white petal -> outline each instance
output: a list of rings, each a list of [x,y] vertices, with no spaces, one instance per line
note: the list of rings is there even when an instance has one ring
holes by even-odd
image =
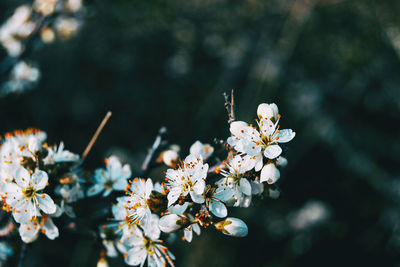
[[[243,149],[245,152],[247,154],[251,156],[255,156],[259,154],[260,153],[262,148],[261,145],[257,145],[255,142],[246,140],[243,140],[242,145],[243,143]]]
[[[181,188],[179,187],[174,187],[172,188],[171,188],[169,193],[168,194],[167,199],[168,197],[168,206],[170,206],[175,203],[178,199],[181,193]]]
[[[260,195],[264,190],[264,184],[257,181],[253,181],[249,182],[251,183],[251,191],[253,195]]]
[[[192,224],[193,230],[198,236],[200,235],[201,231],[201,230],[200,226],[196,223],[194,224]]]
[[[190,225],[189,227],[185,228],[184,231],[184,235],[185,239],[187,242],[191,242],[192,240],[193,235],[192,228]]]
[[[31,182],[30,182],[36,189],[37,190],[41,190],[45,188],[48,181],[48,176],[46,172],[38,170],[33,174],[31,178]]]
[[[168,233],[173,232],[182,228],[182,226],[178,224],[181,220],[181,217],[175,214],[167,214],[159,219],[159,227],[161,231]]]
[[[260,182],[265,182],[266,180],[268,184],[272,184],[276,182],[280,177],[280,173],[278,169],[276,167],[274,163],[267,163],[263,168],[261,172]]]
[[[227,209],[223,203],[217,200],[211,200],[209,204],[209,208],[212,213],[216,216],[222,218],[227,216]]]
[[[29,171],[22,167],[20,167],[16,169],[15,175],[15,179],[18,185],[25,188],[29,185],[30,180],[30,176]]]
[[[113,155],[108,158],[107,164],[107,168],[110,172],[112,178],[115,179],[121,176],[122,172],[122,165],[118,158],[117,157]]]
[[[179,215],[182,215],[186,210],[189,204],[189,202],[186,202],[182,205],[177,204],[169,207],[168,210],[171,214],[172,213]]]
[[[107,189],[103,192],[102,197],[108,197],[112,192],[113,191],[111,187],[110,189]]]
[[[217,188],[214,195],[214,198],[218,199],[224,202],[230,200],[232,198],[233,198],[234,193],[232,189],[227,186],[221,186]]]
[[[269,104],[263,103],[258,106],[257,113],[259,118],[265,118],[269,119],[276,116],[278,113],[278,109],[275,103]]]
[[[230,132],[233,134],[231,135],[240,136],[242,135],[242,130],[245,130],[243,129],[249,125],[245,122],[241,121],[235,121],[230,124]]]
[[[129,164],[125,164],[122,169],[122,173],[121,178],[126,179],[130,178],[131,176],[131,169]]]
[[[275,140],[280,143],[285,143],[290,141],[295,137],[296,133],[291,129],[283,129],[282,131],[281,129],[278,135],[279,139]]]
[[[44,231],[45,229],[45,234],[49,239],[53,240],[59,236],[59,231],[57,227],[53,222],[53,221],[49,216],[46,220],[45,222],[43,218],[43,220],[44,222],[42,227]]]
[[[114,190],[119,191],[123,191],[128,185],[128,184],[127,180],[121,177],[122,178],[117,179],[114,183],[112,187]]]
[[[153,190],[153,184],[151,179],[149,179],[151,178],[147,179],[145,187],[145,197],[148,198],[149,198],[149,197]]]
[[[44,212],[47,214],[51,214],[55,213],[57,208],[50,196],[42,193],[43,194],[41,194],[37,196],[37,200],[39,204],[39,208]]]
[[[260,153],[259,155],[255,156],[255,160],[256,162],[255,167],[255,171],[257,171],[257,172],[261,170],[263,166],[263,157]]]
[[[125,262],[129,265],[136,265],[143,264],[146,259],[147,255],[147,251],[146,251],[145,247],[141,246],[136,246],[129,250],[125,259]]]
[[[196,183],[193,187],[193,191],[197,194],[199,195],[204,193],[205,187],[205,181],[202,179],[198,179]]]
[[[88,198],[89,197],[99,194],[103,189],[104,191],[104,185],[102,184],[96,184],[94,185],[88,189],[87,194]]]
[[[282,152],[282,150],[279,145],[269,145],[264,151],[264,156],[270,159],[273,159],[279,156]]]
[[[202,155],[203,144],[199,141],[197,141],[191,145],[190,150],[190,154],[195,155],[193,156],[200,157],[198,156]]]
[[[196,194],[194,191],[190,191],[190,195],[192,200],[193,200],[193,202],[200,204],[204,203],[204,199],[203,195],[200,194]]]
[[[272,136],[274,133],[276,129],[276,125],[269,119],[264,119],[260,121],[260,129],[261,133],[265,136]]]
[[[240,191],[244,194],[249,196],[250,194],[251,196],[251,186],[249,182],[246,178],[242,178],[241,180],[240,178]]]
[[[29,222],[25,224],[21,224],[18,230],[22,240],[24,241],[22,242],[28,243],[33,242],[38,236],[38,231],[39,231],[38,227],[33,225],[33,223]]]

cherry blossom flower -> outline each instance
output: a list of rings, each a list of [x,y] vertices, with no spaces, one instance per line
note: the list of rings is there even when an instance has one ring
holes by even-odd
[[[153,184],[151,178],[147,179],[148,180],[135,178],[131,184],[130,187],[129,197],[125,198],[125,206],[128,211],[128,215],[132,220],[134,222],[143,220],[150,216],[151,212],[148,203],[151,194],[153,190]]]
[[[230,187],[236,200],[234,206],[238,206],[244,203],[244,199],[251,196],[252,192],[251,185],[249,181],[245,176],[248,171],[254,168],[255,163],[254,158],[248,155],[243,156],[237,155],[227,161],[229,162],[227,164],[228,170],[221,170],[220,172],[224,177],[217,182],[218,186],[223,187]]]
[[[95,171],[94,178],[95,184],[87,190],[87,195],[90,196],[96,195],[104,190],[103,197],[107,197],[114,190],[119,191],[123,191],[128,185],[127,179],[131,177],[131,170],[129,165],[127,164],[123,166],[116,156],[111,156],[105,160],[106,164],[106,169],[98,169]]]
[[[203,195],[205,187],[205,181],[207,174],[208,168],[208,164],[203,164],[202,158],[197,158],[193,155],[188,155],[184,161],[181,167],[176,170],[168,169],[166,175],[167,181],[167,186],[170,190],[168,194],[168,206],[170,206],[177,201],[180,196],[186,196],[190,194],[192,200],[196,203],[203,203],[204,199]]]
[[[19,223],[26,223],[33,218],[40,216],[40,211],[46,214],[52,214],[56,212],[56,206],[49,195],[41,192],[46,187],[48,180],[48,176],[46,172],[38,170],[31,175],[24,167],[20,167],[16,170],[14,178],[15,182],[11,182],[4,185],[4,195],[6,202],[11,208],[15,220]]]
[[[259,121],[257,122],[258,128],[252,126],[242,121],[235,121],[231,123],[230,128],[232,136],[228,138],[228,144],[232,146],[237,151],[252,156],[256,160],[255,167],[255,171],[260,171],[263,167],[263,157],[272,160],[276,158],[281,154],[282,150],[278,143],[286,143],[292,140],[295,136],[295,132],[290,129],[279,130],[280,126],[278,124],[281,116],[278,113],[278,107],[274,104],[260,104],[258,108],[258,113]]]
[[[139,229],[132,234],[128,237],[120,241],[124,244],[130,248],[125,255],[125,261],[128,265],[132,265],[134,266],[139,265],[143,266],[147,259],[148,266],[155,266],[159,267],[166,266],[167,262],[172,260],[175,258],[164,245],[162,245],[163,241],[159,239],[160,235],[160,231],[158,227],[158,220],[159,222],[158,215],[152,214],[150,219],[142,226],[142,230]]]
[[[214,152],[214,148],[210,145],[208,144],[204,144],[199,141],[196,141],[190,148],[190,154],[191,154],[198,158],[202,157],[204,159],[202,160],[207,160],[213,153]]]
[[[79,155],[73,153],[67,150],[64,150],[64,144],[62,141],[58,147],[51,147],[47,148],[48,154],[44,160],[43,160],[46,165],[51,164],[53,164],[63,162],[75,162],[79,161]]]

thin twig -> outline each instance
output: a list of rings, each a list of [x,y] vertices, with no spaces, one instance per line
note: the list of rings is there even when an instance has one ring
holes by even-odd
[[[147,171],[149,164],[153,156],[155,151],[157,150],[161,143],[162,139],[162,135],[167,132],[167,128],[163,126],[159,130],[159,132],[151,148],[149,149],[144,161],[141,167],[141,169],[143,173]]]
[[[83,162],[92,148],[98,137],[109,119],[111,117],[112,113],[111,111],[108,111],[106,115],[97,129],[95,133],[84,151],[82,155],[82,162]]]
[[[228,118],[228,122],[229,124],[235,121],[234,104],[234,90],[232,89],[230,97],[225,93],[223,95],[225,99],[225,104],[224,104],[228,114],[229,120]]]

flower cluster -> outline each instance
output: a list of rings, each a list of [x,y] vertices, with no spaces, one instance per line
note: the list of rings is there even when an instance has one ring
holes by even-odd
[[[11,93],[19,93],[32,88],[40,77],[40,70],[20,58],[26,55],[27,47],[33,43],[28,40],[39,34],[42,44],[52,43],[58,37],[61,39],[68,39],[76,33],[82,24],[81,18],[83,11],[82,0],[34,0],[32,5],[22,5],[16,8],[13,14],[0,28],[0,44],[6,51],[9,57],[2,62],[2,71],[10,72],[9,79],[0,90],[1,95],[5,95]],[[41,46],[36,44],[35,48]]]
[[[52,219],[61,216],[63,212],[73,216],[73,210],[68,204],[75,201],[83,196],[78,179],[74,169],[79,162],[79,156],[64,149],[63,142],[58,146],[50,146],[45,143],[47,134],[36,129],[29,129],[25,131],[16,131],[12,133],[7,133],[1,143],[0,150],[0,196],[3,203],[3,210],[11,213],[16,223],[20,224],[18,230],[23,241],[28,243],[34,241],[41,232],[51,239],[58,237],[59,231]]]
[[[216,150],[210,145],[197,141],[191,146],[189,154],[182,161],[179,157],[180,148],[172,146],[161,152],[156,162],[163,163],[170,168],[165,171],[164,181],[155,183],[149,178],[131,178],[131,171],[128,165],[123,166],[114,155],[106,160],[106,169],[96,169],[94,176],[94,185],[88,189],[88,195],[93,195],[104,191],[103,196],[108,196],[112,190],[124,191],[124,195],[116,198],[117,203],[112,206],[113,219],[101,227],[101,235],[109,257],[117,256],[117,249],[123,254],[128,265],[143,265],[147,259],[148,266],[163,266],[168,263],[173,267],[173,257],[160,237],[183,231],[182,241],[192,242],[193,232],[200,236],[201,228],[212,227],[226,235],[242,237],[247,235],[248,229],[245,223],[237,218],[228,217],[229,207],[250,207],[253,198],[264,194],[274,197],[272,185],[279,179],[280,173],[278,169],[286,165],[288,161],[281,156],[283,143],[291,141],[296,134],[290,129],[280,129],[279,122],[281,117],[275,104],[260,104],[257,111],[258,117],[256,126],[240,121],[233,121],[230,125],[231,136],[222,144],[226,160],[218,161],[218,157],[212,158]]]
[[[275,104],[261,104],[258,108],[257,127],[241,121],[234,121],[230,123],[231,136],[225,141],[216,142],[219,148],[197,141],[190,147],[188,155],[184,158],[180,157],[181,149],[176,145],[167,146],[161,139],[166,130],[162,128],[147,156],[140,172],[141,177],[146,174],[149,167],[156,166],[165,170],[157,179],[131,177],[135,170],[113,155],[105,159],[105,168],[98,168],[92,173],[82,170],[82,163],[87,154],[87,150],[80,156],[65,149],[63,143],[51,146],[46,143],[46,133],[36,129],[6,133],[0,144],[0,196],[4,211],[11,213],[13,218],[1,234],[7,235],[17,227],[22,240],[27,243],[35,241],[41,232],[51,240],[59,236],[59,230],[53,220],[64,213],[72,218],[76,216],[71,204],[86,196],[89,198],[116,199],[111,209],[112,217],[100,227],[99,235],[106,250],[101,255],[99,265],[106,262],[106,256],[116,257],[119,252],[123,255],[127,264],[134,266],[139,265],[158,266],[173,265],[174,256],[164,242],[171,242],[176,233],[181,233],[183,241],[192,242],[194,234],[201,235],[201,228],[211,227],[229,236],[244,237],[249,233],[246,223],[240,219],[229,217],[229,208],[234,207],[250,207],[255,198],[266,196],[277,197],[276,191],[273,185],[280,177],[279,169],[287,164],[287,160],[281,156],[283,144],[293,139],[296,134],[290,129],[280,130],[278,109]],[[109,211],[108,204],[104,210],[98,210],[104,217]],[[154,152],[160,154],[152,161]],[[100,204],[108,201],[95,201]]]

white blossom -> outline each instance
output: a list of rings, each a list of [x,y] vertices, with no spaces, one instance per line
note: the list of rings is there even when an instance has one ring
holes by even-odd
[[[208,164],[203,164],[202,158],[197,158],[193,155],[188,155],[184,161],[181,167],[176,170],[170,169],[167,170],[166,177],[168,181],[167,186],[170,190],[168,194],[168,206],[170,206],[176,202],[180,196],[187,196],[189,193],[194,203],[203,203],[204,199],[203,195],[205,187],[205,182],[207,174],[208,168]]]
[[[15,182],[11,182],[4,185],[4,195],[6,202],[11,208],[15,220],[19,223],[26,223],[36,217],[41,216],[40,211],[44,212],[46,214],[52,214],[56,212],[56,206],[49,195],[41,192],[46,187],[48,180],[48,176],[46,172],[38,170],[31,175],[25,168],[19,167],[16,171],[14,177]]]
[[[203,160],[207,160],[213,153],[214,152],[214,148],[209,144],[204,144],[199,141],[196,141],[190,148],[190,154],[191,154],[198,158],[203,158]]]
[[[95,171],[94,178],[95,184],[87,190],[87,195],[90,196],[96,195],[104,190],[103,197],[107,197],[113,190],[119,191],[123,191],[128,185],[127,179],[129,179],[131,175],[131,170],[129,165],[127,164],[123,166],[116,156],[111,156],[105,160],[106,162],[106,169],[98,169]]]

